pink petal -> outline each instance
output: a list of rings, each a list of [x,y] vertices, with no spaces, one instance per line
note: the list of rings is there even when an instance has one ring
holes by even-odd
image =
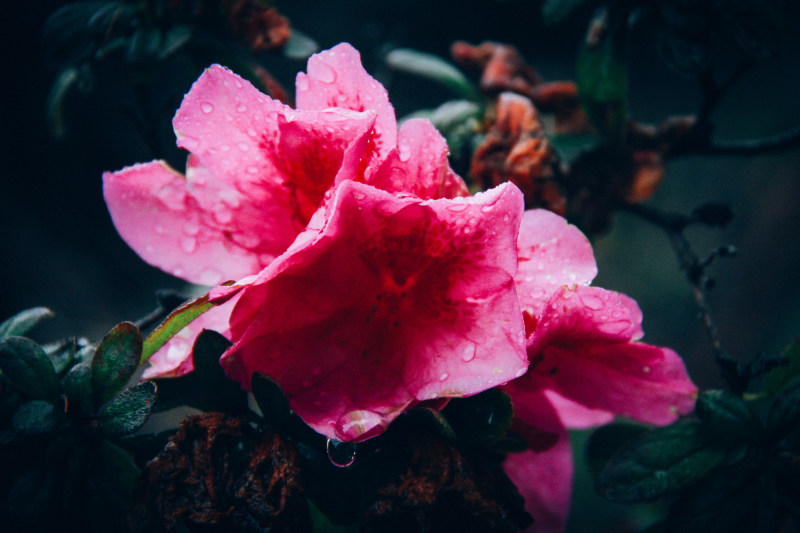
[[[604,425],[612,422],[616,416],[612,413],[604,410],[592,409],[569,399],[552,390],[543,389],[542,392],[554,408],[558,414],[559,418],[565,427],[569,429],[586,429]]]
[[[436,398],[471,395],[514,378],[525,371],[524,331],[514,286],[516,226],[522,211],[522,197],[514,186],[504,186],[470,199],[421,201],[413,198],[400,198],[361,183],[343,181],[327,207],[321,230],[308,230],[287,253],[267,267],[252,286],[245,288],[231,319],[235,345],[221,359],[229,376],[248,386],[252,372],[260,371],[272,376],[282,387],[295,411],[316,431],[339,440],[358,441],[375,435],[412,403]]]
[[[573,465],[569,438],[548,398],[540,391],[528,391],[514,387],[515,382],[511,382],[505,389],[511,394],[516,416],[520,418],[526,423],[558,436],[557,441],[552,447],[540,452],[530,450],[520,453],[509,453],[503,463],[504,470],[525,501],[525,510],[533,517],[534,523],[526,530],[531,533],[559,533],[563,531],[570,506]]]
[[[621,294],[594,287],[565,288],[553,296],[533,336],[529,339],[528,354],[531,361],[531,386],[548,388],[571,400],[590,408],[628,416],[638,420],[659,425],[671,423],[681,414],[691,412],[698,391],[689,378],[682,360],[673,350],[636,342],[642,335],[640,310],[633,300]]]
[[[374,136],[372,140],[380,161],[397,143],[397,128],[394,110],[390,102],[385,88],[365,71],[361,63],[359,52],[347,43],[342,43],[330,49],[311,56],[308,61],[308,74],[298,73],[296,81],[296,100],[298,109],[323,109],[335,107],[350,109],[356,111],[373,111],[377,113]]]
[[[189,191],[187,179],[162,161],[133,165],[117,172],[103,174],[105,200],[115,226],[123,239],[147,262],[165,271],[194,283],[212,285],[229,278],[238,278],[258,270],[263,266],[257,255],[231,241],[220,227],[213,215],[201,207]]]
[[[183,376],[193,370],[191,351],[196,338],[204,329],[216,331],[229,339],[231,338],[228,322],[232,310],[235,305],[237,298],[233,298],[225,303],[212,308],[194,320],[171,339],[160,349],[153,354],[149,360],[149,366],[145,369],[142,378],[148,379]]]
[[[519,268],[515,280],[523,309],[527,309],[536,318],[540,317],[551,294],[562,285],[588,285],[597,273],[597,269],[591,245],[586,237],[575,227],[567,223],[564,218],[549,211],[541,209],[525,211],[522,221],[518,240],[519,260]]]
[[[453,172],[448,163],[448,147],[444,138],[429,121],[422,119],[413,119],[405,122],[399,131],[397,148],[389,153],[386,159],[373,175],[367,179],[367,183],[387,191],[407,193],[423,199],[451,198],[461,196],[467,196],[469,192],[463,180]]]

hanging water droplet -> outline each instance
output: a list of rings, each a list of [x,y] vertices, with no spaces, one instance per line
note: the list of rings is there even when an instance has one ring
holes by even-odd
[[[203,113],[208,114],[212,113],[214,109],[214,105],[208,102],[203,102],[201,105],[201,109]]]
[[[327,441],[327,452],[329,459],[333,465],[342,468],[352,465],[355,460],[356,452],[356,445],[351,442],[343,442],[329,438]]]

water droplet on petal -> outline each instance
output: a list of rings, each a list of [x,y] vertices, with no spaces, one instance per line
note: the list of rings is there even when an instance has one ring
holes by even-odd
[[[180,244],[182,250],[187,253],[191,253],[195,250],[196,246],[196,238],[189,236],[181,239]]]
[[[226,152],[230,150],[230,146],[226,144],[224,144],[220,146],[220,150],[221,150],[224,152]]]
[[[208,102],[203,102],[201,105],[201,109],[203,113],[208,114],[212,113],[214,110],[214,105]]]
[[[331,66],[326,63],[320,61],[317,62],[315,76],[318,80],[324,83],[334,83],[336,80],[336,72]]]
[[[213,208],[213,214],[218,223],[223,224],[228,224],[233,219],[231,211],[224,205],[218,205]]]
[[[238,79],[234,81],[235,86],[239,89],[241,89],[243,88],[243,84]]]
[[[199,234],[200,227],[196,220],[190,220],[185,222],[183,226],[183,230],[187,235],[192,236]]]
[[[649,366],[644,366],[642,370],[643,370],[644,373],[649,373],[651,369],[650,368]]]
[[[236,108],[237,112],[243,113],[247,111],[247,107],[245,104],[241,103],[239,104],[238,104]]]
[[[585,295],[580,298],[583,304],[590,309],[594,310],[598,310],[602,309],[605,305],[604,301],[600,298],[596,296],[592,295]]]
[[[201,272],[199,278],[200,284],[210,286],[217,285],[222,281],[222,277],[221,273],[212,269],[208,269]]]
[[[352,465],[355,460],[356,454],[356,445],[351,442],[343,442],[328,438],[326,447],[329,459],[333,465],[342,468]]]
[[[237,146],[242,151],[249,151],[250,147],[247,143],[243,142],[239,142]]]
[[[246,168],[246,171],[251,174],[257,174],[258,172],[258,167],[251,165]]]
[[[249,136],[255,138],[257,135],[257,133],[255,129],[251,127],[248,127],[246,131],[248,135]]]
[[[448,373],[444,373],[440,375],[439,380],[439,381],[443,382],[447,380],[449,376],[449,374]]]
[[[477,349],[477,345],[468,345],[462,353],[461,357],[463,361],[468,362],[473,360],[476,354]]]
[[[303,92],[308,90],[309,88],[309,82],[307,77],[305,76],[298,76],[296,80],[296,90],[299,92]]]

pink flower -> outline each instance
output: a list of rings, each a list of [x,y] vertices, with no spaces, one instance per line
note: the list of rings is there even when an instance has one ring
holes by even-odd
[[[566,436],[566,428],[584,428],[610,422],[618,414],[651,424],[666,425],[693,409],[697,390],[687,375],[682,359],[672,350],[640,343],[642,314],[635,302],[622,294],[587,286],[597,272],[590,244],[580,232],[557,215],[540,209],[524,213],[519,240],[520,267],[515,278],[528,330],[527,351],[530,363],[528,373],[504,386],[514,402],[516,423],[524,437],[529,427],[543,430],[558,436],[557,445],[543,452],[531,451],[508,456],[505,463],[507,473],[525,498],[527,510],[538,520],[530,530],[538,533],[562,531],[568,510],[572,469],[571,454]]]
[[[324,211],[319,211],[304,234],[243,290],[230,318],[234,344],[223,356],[222,363],[228,375],[248,388],[253,372],[263,372],[276,380],[286,394],[294,411],[317,432],[341,441],[360,441],[380,434],[391,421],[410,406],[424,400],[471,395],[506,382],[524,373],[528,365],[524,350],[524,326],[513,279],[517,267],[516,238],[523,207],[521,192],[510,184],[467,199],[423,201],[412,197],[399,197],[367,185],[348,181],[341,183]],[[224,297],[237,289],[222,288],[211,295]]]
[[[369,183],[385,190],[429,199],[467,195],[465,183],[448,167],[446,142],[429,122],[420,120],[407,121],[398,133],[396,119],[385,89],[362,68],[358,52],[345,42],[308,60],[308,73],[297,76],[297,111],[260,93],[250,83],[217,64],[202,73],[184,99],[173,120],[179,146],[189,151],[185,176],[161,161],[139,164],[103,175],[105,200],[114,223],[122,238],[147,262],[194,284],[211,285],[257,273],[286,250],[337,184],[348,179]],[[166,357],[167,347],[151,358],[152,376],[191,370],[180,357]],[[225,313],[217,313],[219,320],[205,325],[226,330]]]

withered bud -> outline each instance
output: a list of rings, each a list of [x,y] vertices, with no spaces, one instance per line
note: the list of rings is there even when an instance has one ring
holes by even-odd
[[[175,531],[181,521],[188,525],[213,526],[232,531],[263,532],[312,532],[306,499],[300,484],[296,450],[273,431],[255,429],[244,417],[234,418],[221,413],[212,412],[185,418],[178,432],[155,458],[146,465],[129,518],[130,527],[137,531]]]

